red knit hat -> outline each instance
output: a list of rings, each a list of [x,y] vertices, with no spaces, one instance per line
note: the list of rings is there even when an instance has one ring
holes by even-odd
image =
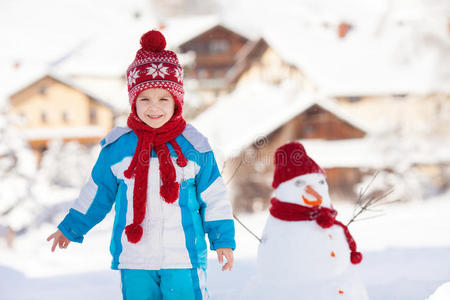
[[[325,173],[318,165],[315,161],[308,156],[302,144],[298,142],[290,142],[278,148],[275,153],[274,162],[275,167],[273,183],[272,184],[273,188],[277,188],[280,184],[300,175],[315,173],[321,173],[325,175]]]
[[[174,98],[178,110],[177,115],[181,114],[183,103],[183,97],[184,93],[183,86],[183,71],[182,67],[179,63],[177,56],[173,51],[168,50],[164,50],[167,42],[160,31],[151,30],[142,36],[140,42],[142,48],[137,51],[135,59],[127,70],[127,76],[129,99],[130,104],[134,110],[135,101],[138,95],[143,91],[150,88],[162,88],[168,90]]]

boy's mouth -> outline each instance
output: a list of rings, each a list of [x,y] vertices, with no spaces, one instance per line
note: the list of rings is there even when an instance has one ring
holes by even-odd
[[[148,118],[153,119],[158,119],[162,117],[163,117],[162,113],[161,115],[147,115]]]

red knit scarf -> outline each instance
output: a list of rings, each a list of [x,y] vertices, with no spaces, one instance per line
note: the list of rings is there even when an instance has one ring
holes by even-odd
[[[172,145],[177,155],[177,164],[181,167],[186,166],[187,162],[175,138],[181,134],[186,126],[185,120],[180,116],[175,115],[166,123],[161,127],[156,129],[149,126],[140,120],[133,111],[128,117],[127,124],[135,133],[138,137],[138,141],[135,152],[129,167],[124,173],[125,178],[135,178],[133,196],[133,223],[126,226],[125,231],[129,242],[136,243],[140,241],[143,231],[141,224],[144,220],[146,209],[148,178],[148,174],[151,152],[153,147],[157,155],[159,163],[159,168],[162,184],[160,188],[160,196],[168,203],[174,203],[178,197],[179,185],[176,181],[176,172],[171,159],[169,150],[166,144],[168,142]]]
[[[324,207],[308,207],[297,204],[284,202],[280,201],[276,198],[272,198],[270,212],[273,217],[286,221],[310,221],[315,220],[320,227],[324,228],[328,228],[334,225],[337,225],[342,227],[344,231],[351,253],[350,259],[353,264],[357,264],[361,262],[362,258],[362,254],[356,251],[356,244],[346,225],[336,220],[337,211],[333,209]]]

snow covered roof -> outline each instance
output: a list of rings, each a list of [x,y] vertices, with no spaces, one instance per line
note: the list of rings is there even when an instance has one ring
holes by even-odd
[[[18,68],[14,68],[12,65],[7,63],[4,60],[0,65],[0,80],[2,87],[0,90],[0,107],[4,107],[9,105],[9,97],[16,92],[21,89],[27,86],[38,78],[45,76],[46,72],[46,67],[42,64],[37,64],[22,66]]]
[[[54,64],[54,68],[56,68],[57,72],[74,76],[79,76],[83,75],[87,76],[106,77],[120,77],[124,75],[128,67],[134,59],[137,51],[140,47],[139,43],[141,35],[156,25],[130,23],[126,26],[111,29],[105,32],[100,35],[94,36],[84,41],[82,45],[73,51],[62,60]]]
[[[334,168],[338,167],[349,168],[358,168],[362,167],[373,168],[383,168],[387,167],[387,162],[380,151],[376,151],[373,144],[374,140],[370,138],[363,138],[361,139],[331,140],[323,140],[311,139],[299,140],[304,146],[309,156],[313,158],[322,168]]]
[[[244,26],[240,26],[219,15],[214,14],[212,15],[186,16],[169,18],[164,24],[165,28],[162,30],[166,37],[169,48],[173,48],[178,47],[183,44],[213,28],[216,26],[222,26],[250,40],[258,38],[259,36],[255,31],[249,30]]]
[[[450,140],[444,141],[441,139],[428,139],[426,143],[421,139],[415,136],[400,139],[392,135],[388,140],[381,138],[372,136],[360,139],[332,140],[327,140],[309,139],[299,140],[304,146],[309,156],[313,158],[322,168],[367,168],[380,170],[386,168],[408,169],[411,165],[450,163],[450,152],[446,149],[450,149]]]
[[[128,107],[127,94],[123,95],[123,91],[119,87],[124,84],[117,83],[114,85],[112,81],[106,81],[106,83],[103,83],[103,89],[98,88],[99,83],[95,84],[95,79],[88,79],[84,81],[81,80],[75,81],[71,79],[55,73],[39,74],[39,75],[33,79],[29,78],[30,81],[21,83],[25,84],[17,89],[7,96],[10,97],[45,77],[50,77],[64,84],[82,92],[91,98],[106,106],[115,111],[120,111],[120,107],[123,110]],[[111,100],[117,100],[117,95],[122,95],[124,99],[122,102],[125,102],[119,106]],[[103,96],[109,96],[111,97],[104,98],[95,91],[103,91]],[[122,87],[125,91],[126,93],[126,89]],[[121,93],[117,93],[120,91]]]
[[[449,91],[449,78],[444,78],[446,82],[438,81],[438,70],[444,62],[442,53],[439,53],[439,45],[438,41],[427,43],[426,39],[447,33],[446,21],[430,22],[425,8],[418,1],[389,8],[387,3],[372,1],[355,8],[355,1],[348,1],[349,7],[340,2],[318,1],[316,11],[305,5],[293,9],[298,11],[300,17],[294,18],[286,17],[282,25],[275,24],[266,28],[264,35],[270,45],[286,59],[296,65],[316,83],[324,94],[332,96],[414,93],[422,94],[440,90]],[[353,26],[344,39],[338,38],[337,25],[345,20]],[[400,10],[405,17],[393,19]],[[447,38],[442,38],[441,45],[443,51]],[[330,9],[336,5],[343,6],[335,11]],[[346,7],[347,12],[342,12],[342,7]],[[275,19],[280,16],[273,12]],[[332,15],[324,11],[333,11]]]
[[[297,66],[320,87],[321,91],[327,96],[351,96],[381,94],[426,93],[437,91],[450,93],[450,78],[447,71],[450,63],[445,54],[449,46],[448,33],[448,17],[446,13],[446,0],[439,0],[431,3],[421,0],[344,0],[340,1],[328,0],[306,0],[300,1],[278,0],[276,5],[271,0],[249,0],[245,1],[229,0],[223,6],[223,15],[227,21],[253,31],[264,38],[286,61]],[[344,39],[338,38],[338,27],[341,22],[349,23],[352,27]],[[250,10],[252,17],[247,17]]]
[[[443,54],[447,31],[446,19],[433,12],[418,0],[408,3],[400,1],[366,1],[363,6],[359,1],[347,0],[337,3],[331,0],[321,0],[310,3],[299,2],[295,4],[287,0],[280,0],[279,5],[273,6],[271,1],[250,1],[238,5],[244,7],[251,6],[255,23],[259,20],[258,27],[245,19],[245,13],[239,15],[239,7],[228,8],[234,13],[207,16],[176,18],[168,21],[166,31],[176,46],[195,37],[217,25],[221,25],[251,40],[263,37],[271,47],[289,63],[295,65],[314,81],[324,95],[331,96],[380,95],[413,93],[424,94],[436,91],[450,92],[449,78],[445,73]],[[338,25],[342,22],[349,23],[352,27],[345,38],[338,38]],[[436,40],[434,44],[425,42],[427,37],[440,36],[442,45]],[[437,22],[428,22],[430,16],[436,18]],[[265,13],[271,10],[271,17],[267,18]]]
[[[226,157],[232,157],[238,155],[244,148],[266,136],[293,118],[313,105],[316,104],[331,112],[343,120],[367,133],[374,130],[351,117],[330,100],[325,98],[319,98],[315,95],[297,92],[295,82],[286,81],[279,86],[275,86],[256,82],[250,83],[244,87],[240,87],[230,94],[221,98],[211,107],[201,114],[191,123],[207,136],[215,150]]]
[[[103,104],[107,105],[112,108],[117,113],[125,113],[129,112],[130,108],[128,97],[128,94],[126,82],[121,78],[111,77],[104,78],[88,77],[70,78],[70,82],[96,96]]]
[[[164,28],[162,31],[166,38],[167,44],[167,48],[171,49],[176,48],[185,42],[195,37],[201,33],[206,31],[218,24],[219,24],[220,20],[219,16],[215,15],[205,15],[203,16],[194,16],[176,17],[168,18],[164,23]]]

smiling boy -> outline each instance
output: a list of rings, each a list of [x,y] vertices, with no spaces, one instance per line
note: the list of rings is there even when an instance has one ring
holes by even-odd
[[[222,270],[231,270],[233,265],[234,235],[234,225],[231,206],[226,194],[226,189],[207,139],[192,126],[186,123],[182,116],[183,98],[184,92],[183,88],[182,69],[174,52],[165,49],[165,39],[159,31],[150,31],[141,37],[142,48],[136,53],[136,58],[127,71],[129,98],[131,110],[127,123],[128,127],[116,127],[101,142],[102,148],[89,180],[65,218],[58,226],[58,230],[46,239],[53,240],[52,252],[58,244],[60,248],[67,248],[71,240],[81,243],[85,234],[106,216],[114,204],[116,213],[110,249],[113,257],[112,268],[121,271],[122,292],[124,299],[207,299],[206,275],[207,248],[205,238],[207,232],[211,250],[216,250],[220,264],[225,256],[227,261]]]

